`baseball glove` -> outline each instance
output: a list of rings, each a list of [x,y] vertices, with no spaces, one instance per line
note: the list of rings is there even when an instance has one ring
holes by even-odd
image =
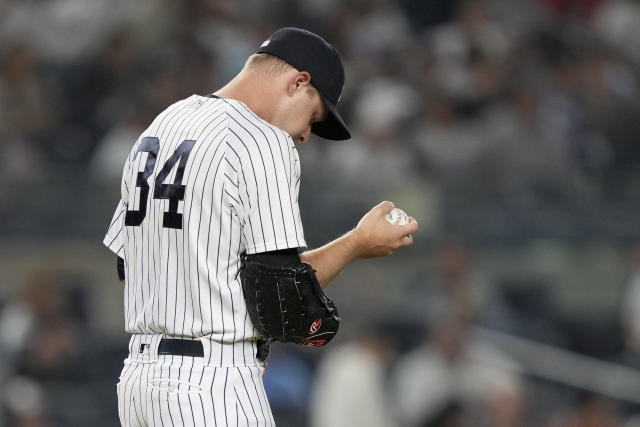
[[[325,295],[315,276],[315,272],[309,264],[303,263],[295,267],[273,267],[245,259],[241,268],[240,273],[244,296],[250,317],[256,329],[269,341],[293,342],[300,345],[320,347],[326,344],[336,335],[340,320],[337,309],[332,300]]]

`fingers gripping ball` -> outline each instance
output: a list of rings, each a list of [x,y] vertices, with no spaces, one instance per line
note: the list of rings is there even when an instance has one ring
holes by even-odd
[[[405,225],[409,223],[408,215],[402,210],[396,207],[394,207],[386,216],[387,221],[395,225]]]

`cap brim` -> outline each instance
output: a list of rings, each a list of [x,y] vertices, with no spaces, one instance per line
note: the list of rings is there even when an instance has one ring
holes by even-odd
[[[317,122],[312,125],[311,132],[318,136],[328,140],[341,141],[350,139],[351,135],[343,120],[337,111],[336,107],[321,94],[320,95],[323,100],[324,104],[328,110],[327,118],[321,122]]]

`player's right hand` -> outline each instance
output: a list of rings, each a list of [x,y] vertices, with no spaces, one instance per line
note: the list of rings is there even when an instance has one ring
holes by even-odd
[[[418,231],[418,222],[413,218],[409,216],[409,223],[405,225],[394,225],[388,222],[385,217],[393,208],[394,204],[388,201],[384,201],[374,207],[366,214],[361,219],[355,229],[351,231],[355,246],[359,258],[372,258],[390,255],[399,248],[411,245],[413,242],[413,235]]]

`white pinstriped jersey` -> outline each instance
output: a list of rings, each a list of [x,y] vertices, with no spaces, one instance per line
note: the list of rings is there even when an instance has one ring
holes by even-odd
[[[125,329],[131,334],[163,334],[187,338],[208,337],[213,340],[231,342],[254,338],[256,334],[247,312],[238,275],[241,252],[254,253],[306,246],[298,205],[300,165],[297,151],[289,134],[261,119],[239,101],[193,95],[172,105],[160,114],[138,139],[125,164],[121,186],[121,198],[104,240],[106,246],[125,260]]]

